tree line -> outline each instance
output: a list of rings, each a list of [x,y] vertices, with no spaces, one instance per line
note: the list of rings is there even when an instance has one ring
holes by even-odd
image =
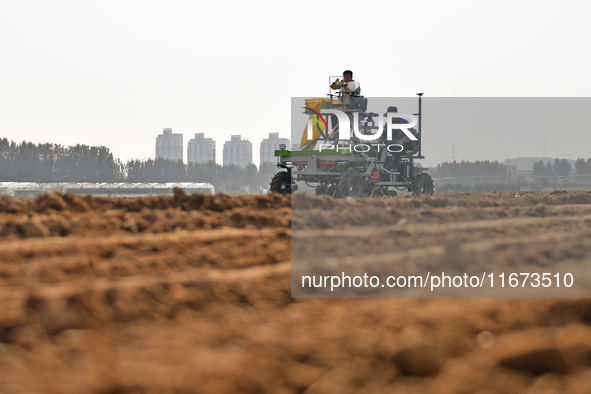
[[[509,174],[507,166],[506,166],[496,161],[480,161],[472,162],[461,160],[463,161],[444,162],[437,165],[432,172],[432,176],[439,178],[452,177],[493,176],[505,176]]]
[[[35,144],[28,142],[17,143],[0,138],[0,181],[11,182],[157,182],[192,182],[213,184],[217,191],[230,192],[253,192],[263,188],[268,188],[270,179],[277,170],[275,163],[265,163],[259,169],[253,164],[243,167],[232,165],[222,166],[215,163],[194,163],[184,164],[181,160],[149,159],[137,160],[133,159],[124,163],[114,157],[108,147],[79,145],[65,147],[54,143]]]
[[[575,162],[575,170],[577,175],[591,175],[591,158],[586,159],[586,160],[582,158],[578,158]]]
[[[555,159],[554,164],[549,161],[545,162],[541,160],[533,164],[533,176],[558,176],[563,177],[571,175],[572,168],[568,160],[564,159]]]
[[[485,161],[472,162],[467,161],[455,162],[446,162],[438,164],[431,172],[433,176],[438,178],[451,177],[492,176],[500,176],[509,175],[509,167],[496,161]],[[554,162],[541,160],[533,163],[533,175],[543,177],[557,176],[564,177],[571,175],[573,169],[570,163],[567,159],[555,159]],[[586,159],[580,158],[575,161],[575,166],[574,171],[576,175],[591,175],[591,158]]]

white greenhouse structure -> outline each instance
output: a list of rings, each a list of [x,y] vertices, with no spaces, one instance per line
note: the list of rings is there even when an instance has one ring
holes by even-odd
[[[172,195],[174,188],[181,188],[188,194],[203,193],[210,194],[214,194],[215,190],[213,185],[209,183],[190,183],[186,182],[176,183],[135,183],[129,182],[107,183],[81,182],[46,183],[24,182],[0,182],[0,195],[6,195],[19,198],[33,198],[43,193],[62,192],[62,193],[71,192],[78,194],[111,197],[134,197],[158,195]]]

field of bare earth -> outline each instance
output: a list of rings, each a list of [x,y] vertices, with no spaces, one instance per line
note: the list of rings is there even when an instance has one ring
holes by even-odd
[[[333,199],[323,196],[267,196],[187,195],[177,189],[174,197],[102,198],[56,193],[25,200],[0,197],[0,392],[113,393],[173,392],[354,393],[362,392],[519,393],[587,393],[591,385],[591,299],[591,192],[458,193],[416,198],[408,196],[376,199]],[[308,270],[312,275],[338,263],[350,267],[361,258],[371,262],[377,273],[402,275],[417,271],[446,269],[449,273],[506,272],[541,269],[572,273],[575,281],[572,291],[561,288],[559,298],[421,298],[325,299],[320,289],[305,293],[305,298],[292,298],[292,278]],[[297,265],[292,260],[292,232],[298,232]],[[523,296],[519,293],[502,293],[494,288],[485,297]]]

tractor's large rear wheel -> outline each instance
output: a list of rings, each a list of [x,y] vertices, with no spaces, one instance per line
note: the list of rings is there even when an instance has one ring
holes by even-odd
[[[286,172],[279,172],[274,175],[271,181],[270,186],[270,191],[273,192],[285,195],[286,194],[291,194],[292,190],[292,180],[290,175]]]
[[[365,185],[362,177],[357,170],[349,170],[343,174],[339,183],[339,190],[341,197],[362,197],[365,193]]]
[[[426,173],[422,173],[413,178],[412,183],[412,187],[413,195],[418,196],[424,195],[428,196],[432,196],[434,193],[434,186],[433,181],[430,175]]]

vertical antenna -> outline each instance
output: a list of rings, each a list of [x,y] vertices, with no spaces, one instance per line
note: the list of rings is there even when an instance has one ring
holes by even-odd
[[[415,93],[418,97],[418,150],[418,156],[422,156],[421,152],[422,148],[422,97],[423,93]]]

